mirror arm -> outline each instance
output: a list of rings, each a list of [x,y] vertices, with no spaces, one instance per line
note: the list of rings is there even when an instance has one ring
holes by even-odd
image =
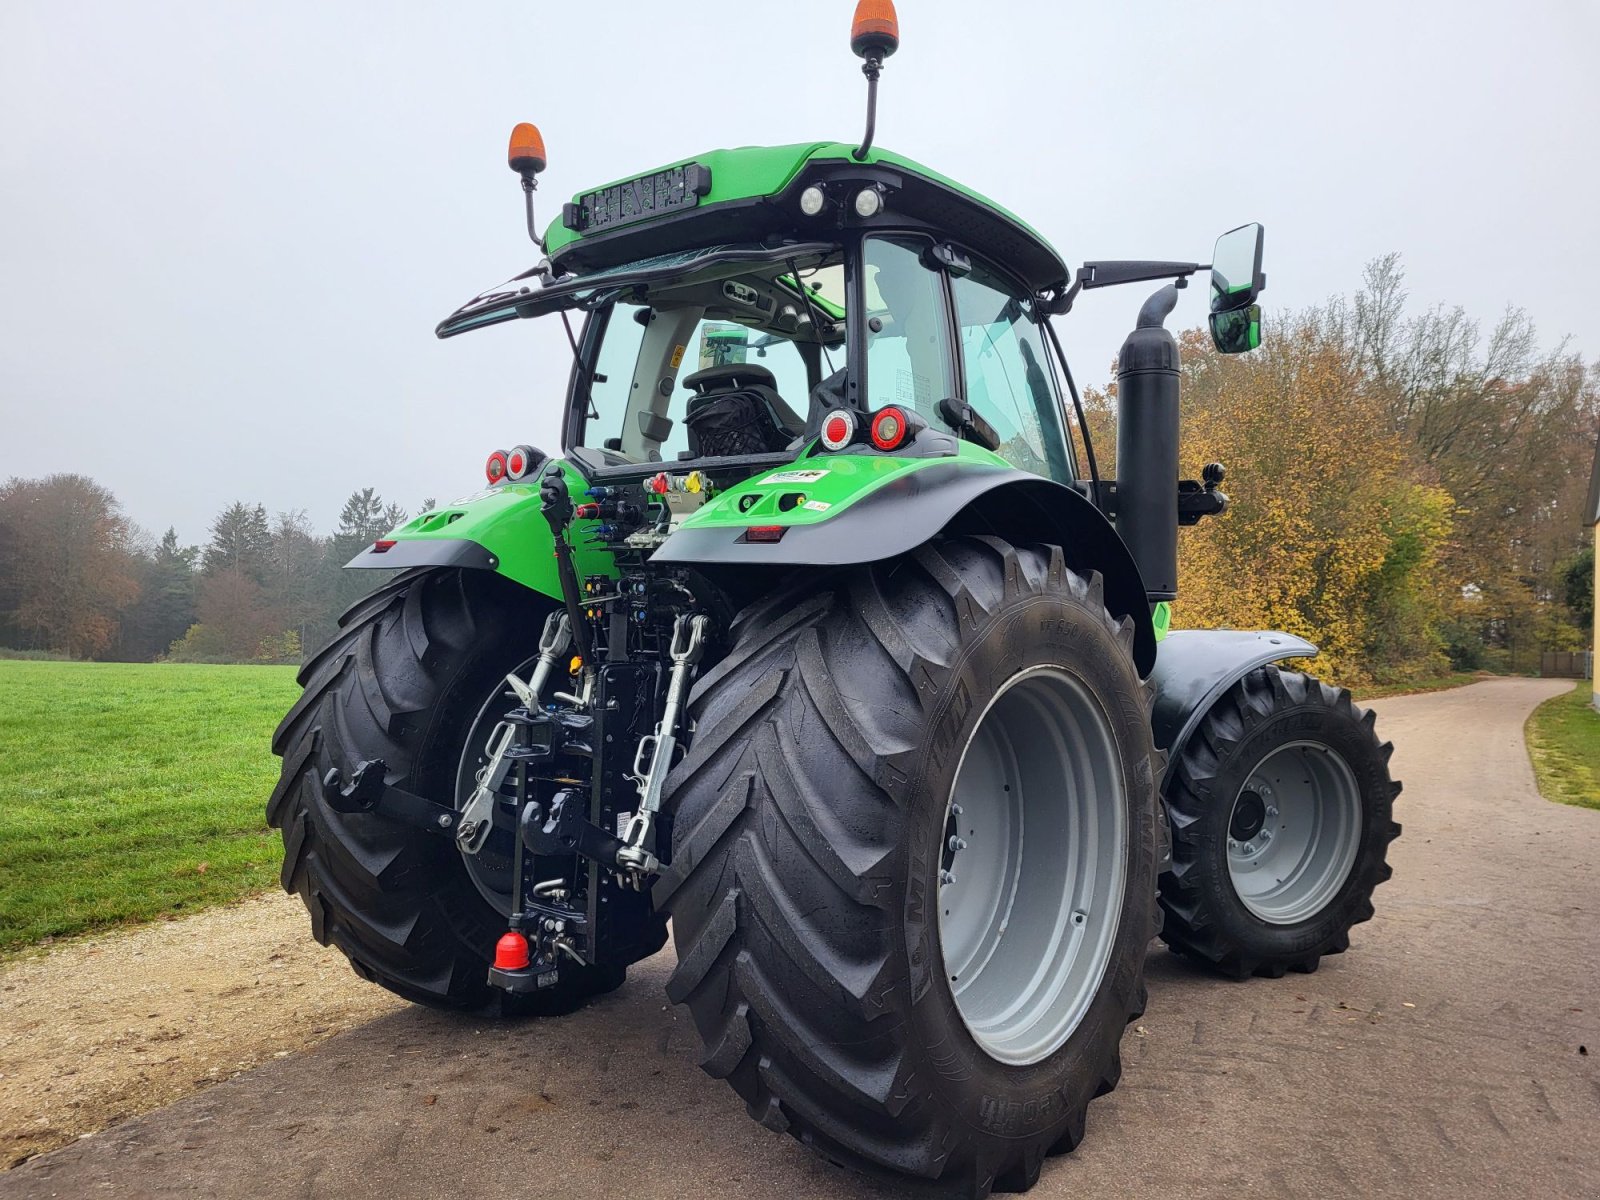
[[[1088,290],[1131,283],[1166,279],[1175,281],[1181,286],[1195,273],[1210,269],[1208,264],[1154,260],[1107,260],[1084,263],[1075,274],[1072,284],[1063,292],[1045,305],[1045,311],[1052,315],[1062,315],[1070,311],[1079,293]]]
[[[1205,268],[1197,263],[1141,260],[1113,261],[1085,263],[1079,273],[1084,289],[1089,289],[1165,279],[1186,278]]]

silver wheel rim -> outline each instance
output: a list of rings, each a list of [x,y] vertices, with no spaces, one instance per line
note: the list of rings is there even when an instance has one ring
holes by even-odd
[[[1337,752],[1319,742],[1299,741],[1280,746],[1257,764],[1231,805],[1228,829],[1228,867],[1236,895],[1251,913],[1269,924],[1292,925],[1316,915],[1332,901],[1348,879],[1358,854],[1362,824],[1359,786],[1349,766]]]
[[[1002,1063],[1024,1065],[1041,1061],[1059,1049],[1075,1031],[1101,986],[1118,932],[1126,871],[1128,832],[1121,758],[1106,710],[1079,679],[1059,667],[1037,667],[1017,674],[991,699],[963,751],[947,805],[940,876],[939,930],[945,976],[968,1032],[985,1052]]]

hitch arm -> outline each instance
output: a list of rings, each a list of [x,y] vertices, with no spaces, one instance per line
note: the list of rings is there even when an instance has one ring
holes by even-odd
[[[346,814],[369,813],[440,835],[453,837],[458,815],[454,809],[437,803],[424,797],[386,784],[387,767],[382,759],[360,762],[347,785],[338,768],[331,768],[322,780],[322,797],[332,810]]]

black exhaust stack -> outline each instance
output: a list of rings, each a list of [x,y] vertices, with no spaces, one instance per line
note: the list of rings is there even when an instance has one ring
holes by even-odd
[[[1178,486],[1180,356],[1177,341],[1162,323],[1178,302],[1178,289],[1170,284],[1151,295],[1140,310],[1136,327],[1128,336],[1119,352],[1117,453],[1116,526],[1141,571],[1150,604],[1175,599],[1177,591]]]

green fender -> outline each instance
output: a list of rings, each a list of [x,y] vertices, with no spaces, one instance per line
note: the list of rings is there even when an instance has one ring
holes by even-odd
[[[537,475],[518,482],[504,482],[412,518],[346,563],[347,568],[394,569],[419,567],[461,567],[492,570],[532,590],[556,600],[562,599],[551,530],[541,511],[540,482],[545,471],[562,470],[575,504],[584,502],[586,484],[577,471],[564,461],[553,461]],[[577,575],[616,575],[614,556],[586,536],[599,521],[574,521],[570,538]]]
[[[1079,572],[1100,571],[1107,607],[1116,616],[1134,619],[1135,661],[1142,676],[1149,673],[1156,659],[1157,633],[1138,566],[1106,517],[1077,490],[1014,467],[998,456],[964,442],[956,454],[926,458],[839,454],[814,455],[757,476],[721,493],[688,518],[654,555],[652,562],[696,565],[713,575],[720,569],[849,565],[878,561],[911,551],[947,529],[1061,545],[1068,565]]]

